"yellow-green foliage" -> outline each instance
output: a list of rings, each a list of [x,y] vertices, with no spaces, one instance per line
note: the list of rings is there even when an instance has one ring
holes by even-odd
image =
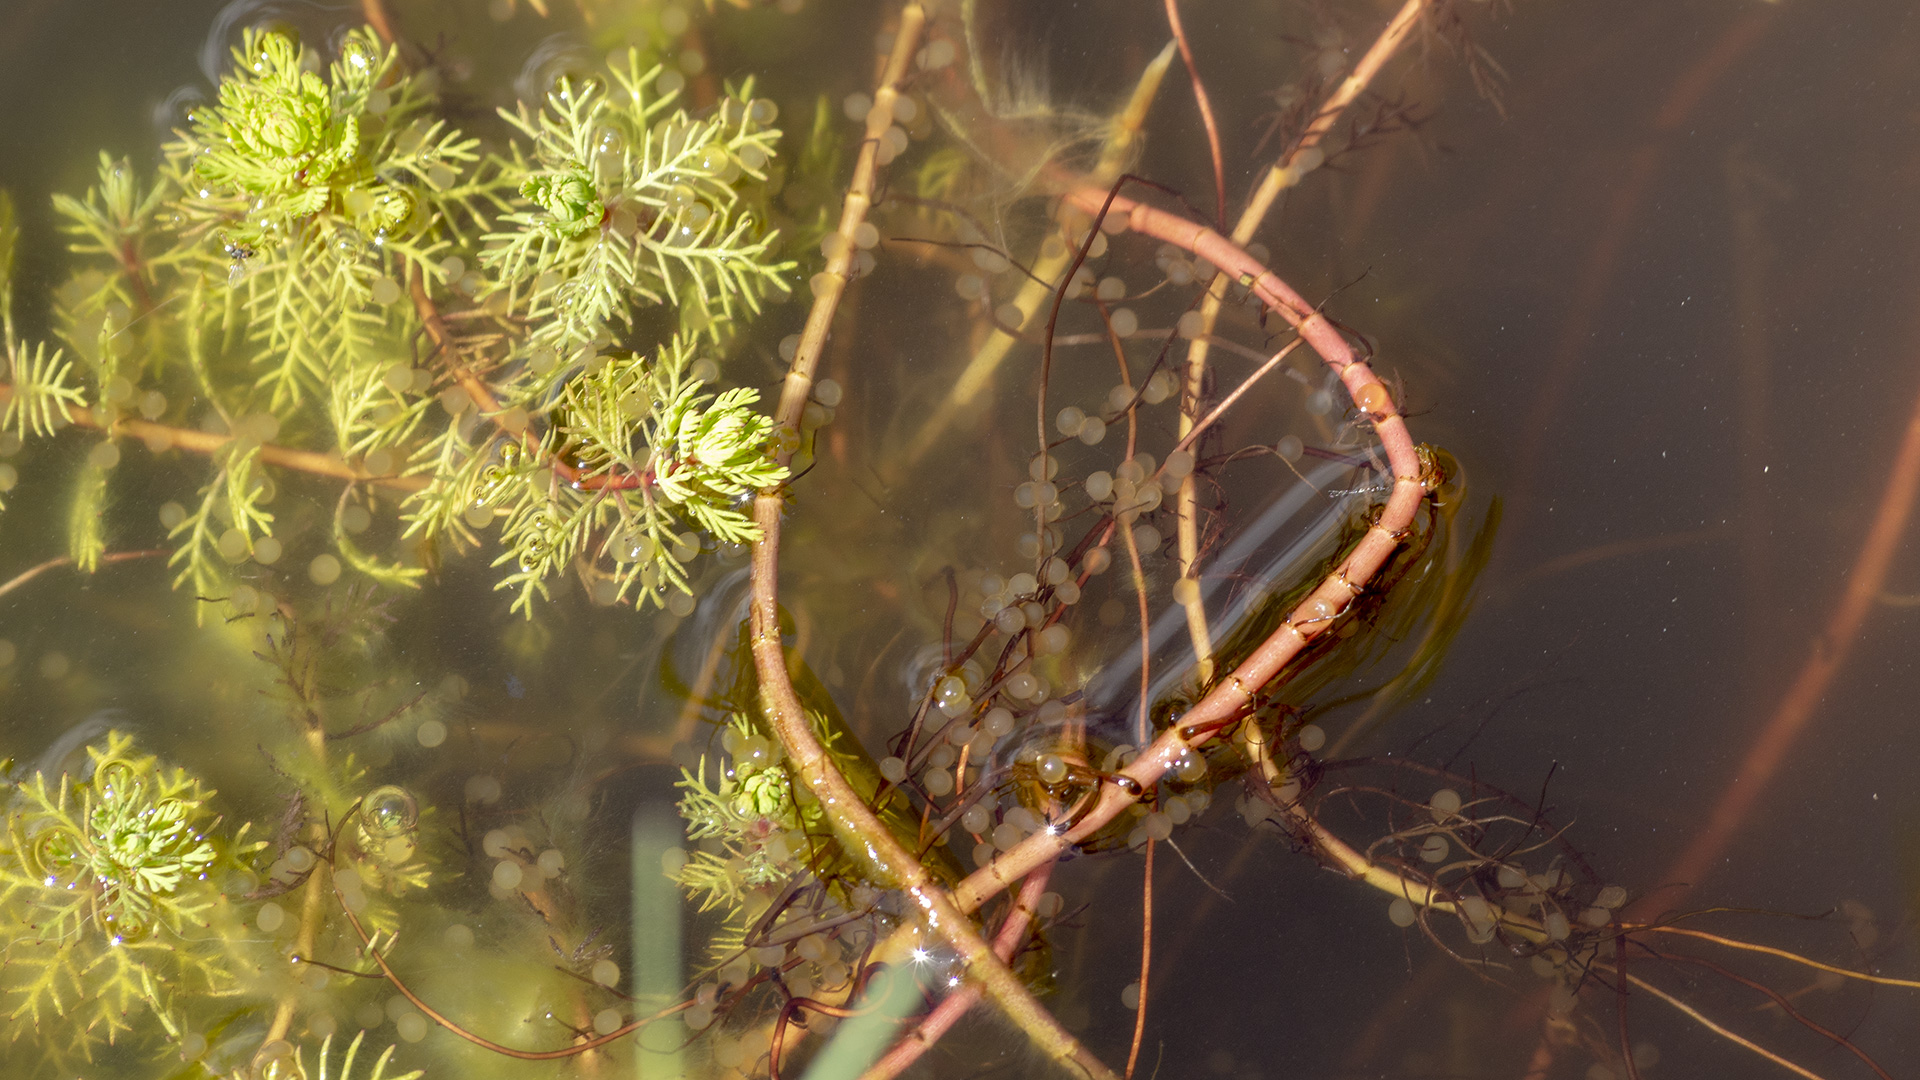
[[[91,1058],[94,1045],[143,1029],[181,1035],[180,1008],[189,1001],[231,992],[221,948],[208,933],[211,911],[221,900],[209,874],[232,856],[235,843],[215,837],[205,803],[212,793],[182,770],[164,768],[153,756],[136,753],[128,736],[111,731],[103,748],[90,746],[91,776],[31,774],[12,785],[4,848],[0,853],[0,920],[4,920],[4,964],[0,966],[0,1001],[4,1001],[10,1041],[29,1034],[51,1055]]]
[[[354,1070],[366,1032],[362,1030],[355,1035],[335,1068],[331,1056],[333,1036],[326,1036],[314,1058],[314,1065],[310,1070],[304,1051],[269,1062],[261,1072],[262,1080],[414,1080],[424,1074],[420,1069],[398,1074],[390,1074],[385,1071],[395,1048],[391,1046],[382,1051],[370,1066],[370,1070],[357,1075]]]
[[[209,466],[191,486],[169,483],[175,586],[212,598],[232,590],[236,566],[292,554],[304,516],[269,506],[290,479],[277,446],[304,452],[299,469],[405,478],[406,506],[331,489],[316,496],[336,509],[330,545],[346,568],[385,586],[415,586],[438,557],[481,544],[481,528],[499,524],[501,583],[524,609],[569,569],[608,597],[660,604],[693,588],[687,564],[706,544],[750,542],[758,533],[740,505],[749,492],[786,478],[768,452],[772,428],[753,388],[716,386],[725,350],[743,338],[738,322],[792,287],[767,210],[779,134],[774,104],[741,85],[699,116],[679,107],[631,48],[614,57],[606,79],[561,80],[543,102],[502,114],[529,141],[490,152],[442,118],[435,73],[410,68],[366,27],[344,35],[332,62],[280,32],[247,31],[213,102],[195,109],[150,179],[103,153],[96,185],[83,196],[54,199],[77,266],[55,294],[55,324],[71,349],[16,342],[8,315],[0,429],[46,439],[81,405],[99,427],[134,414],[168,427],[210,429],[230,439],[214,448],[193,437]],[[97,509],[112,497],[109,465],[83,472],[69,532],[75,560],[88,565],[104,551]],[[344,526],[349,504],[382,510],[387,519],[363,536]],[[11,205],[0,203],[0,273],[12,263]],[[645,309],[665,306],[677,319],[635,318]]]

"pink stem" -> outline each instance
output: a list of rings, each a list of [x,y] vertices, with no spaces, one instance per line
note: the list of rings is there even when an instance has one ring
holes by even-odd
[[[861,1076],[861,1080],[891,1080],[915,1062],[942,1037],[981,998],[977,984],[968,982],[945,998],[906,1035]],[[1008,913],[993,942],[994,951],[1003,962],[1009,961],[1036,915],[1038,902],[1045,891],[1054,864],[1048,862],[1027,875],[1012,911]]]
[[[1239,717],[1262,688],[1315,637],[1329,629],[1394,554],[1426,494],[1427,477],[1412,438],[1389,393],[1331,323],[1260,262],[1212,228],[1102,190],[1079,187],[1066,197],[1089,214],[1124,213],[1132,230],[1200,255],[1258,296],[1287,321],[1339,375],[1354,402],[1371,420],[1394,475],[1393,489],[1378,518],[1331,574],[1233,671],[1117,775],[1102,785],[1093,807],[1067,832],[1039,831],[972,874],[954,889],[953,900],[963,911],[977,910],[986,900],[1099,830],[1139,800],[1190,748],[1204,744]]]

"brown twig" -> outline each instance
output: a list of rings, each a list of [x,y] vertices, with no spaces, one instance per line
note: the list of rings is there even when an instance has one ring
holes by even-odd
[[[70,556],[59,556],[42,562],[20,573],[0,586],[0,597],[23,586],[45,572],[73,562]],[[143,550],[110,553],[100,556],[98,561],[104,565],[145,558],[162,557],[171,553],[164,549],[147,549]]]
[[[1084,209],[1125,214],[1133,230],[1201,255],[1255,293],[1299,332],[1339,375],[1353,400],[1372,422],[1395,477],[1391,493],[1377,520],[1332,571],[1252,653],[1113,779],[1101,785],[1095,804],[1065,833],[1037,832],[958,884],[952,895],[962,910],[971,911],[1036,867],[1092,835],[1131,805],[1193,747],[1207,742],[1236,718],[1266,684],[1312,640],[1330,628],[1397,549],[1405,531],[1411,527],[1430,478],[1389,393],[1334,326],[1263,265],[1213,229],[1111,193],[1082,188],[1069,196]],[[1396,872],[1374,864],[1323,829],[1308,834],[1324,856],[1347,873],[1389,891],[1410,887]],[[1412,899],[1424,905],[1443,906],[1424,886]]]
[[[1651,994],[1715,1034],[1808,1080],[1826,1080],[1818,1074],[1812,1072],[1715,1022],[1690,1005],[1637,976],[1629,974],[1624,977],[1631,984]]]
[[[979,1000],[980,992],[976,986],[968,984],[948,995],[910,1032],[895,1043],[893,1047],[861,1075],[860,1080],[892,1080],[926,1052]],[[994,950],[1003,961],[1010,960],[1029,927],[1037,918],[1037,907],[1050,879],[1053,864],[1046,864],[1027,876],[1011,910],[1003,921],[994,941]]]
[[[1148,993],[1152,951],[1153,907],[1153,881],[1155,841],[1150,835],[1146,843],[1144,856],[1142,933],[1140,971],[1137,987],[1136,1016],[1131,1045],[1124,1074],[1125,1080],[1132,1080],[1143,1039],[1149,998]]]
[[[1226,213],[1226,202],[1222,150],[1215,120],[1205,85],[1199,74],[1192,50],[1181,23],[1177,0],[1165,0],[1165,7],[1170,28],[1187,69],[1209,147],[1216,191],[1216,224],[1224,224]]]
[[[784,498],[777,490],[757,496],[753,512],[761,533],[752,554],[751,646],[768,723],[787,751],[798,778],[826,805],[837,807],[833,825],[850,836],[849,850],[868,853],[874,874],[897,884],[923,916],[927,928],[955,950],[985,994],[1051,1058],[1070,1062],[1099,1080],[1114,1074],[1034,999],[1031,992],[996,954],[927,868],[895,838],[819,744],[806,710],[791,682],[779,624],[778,553]],[[785,465],[797,449],[800,420],[833,316],[850,275],[854,233],[871,204],[878,167],[878,149],[904,77],[927,20],[927,11],[917,3],[906,4],[867,119],[867,130],[843,206],[839,230],[844,241],[814,281],[814,302],[784,383],[776,418],[786,437],[776,443],[776,455]]]
[[[1432,0],[1407,0],[1352,71],[1327,98],[1294,145],[1273,164],[1241,214],[1231,235],[1235,247],[1248,245],[1281,192],[1301,179],[1300,157],[1318,146],[1351,104],[1363,92],[1398,50]],[[1209,349],[1208,338],[1213,334],[1231,275],[1223,273],[1215,275],[1199,308],[1201,324],[1188,347],[1187,375],[1181,398],[1181,435],[1187,435],[1201,406]],[[1197,482],[1191,475],[1183,481],[1175,497],[1176,535],[1181,576],[1194,577],[1199,555]],[[1212,641],[1203,602],[1198,596],[1185,605],[1190,636],[1203,679],[1212,675]]]
[[[150,447],[182,449],[212,455],[234,440],[235,436],[169,426],[130,417],[106,416],[85,406],[65,406],[65,417],[73,426],[103,430],[112,436],[127,435],[144,440]],[[372,483],[407,491],[418,490],[427,486],[425,478],[417,476],[377,476],[331,455],[262,443],[259,459],[268,464],[322,476]],[[0,405],[4,405],[13,391],[9,384],[0,384]]]
[[[1903,979],[1826,964],[1790,951],[1683,927],[1655,924],[1622,924],[1622,930],[1629,932],[1650,932],[1680,935],[1707,941],[1727,948],[1769,955],[1821,971],[1860,981],[1920,990],[1920,980]]]
[[[1852,1053],[1883,1080],[1894,1080],[1871,1056],[1845,1036],[1822,1025],[1795,1007],[1787,997],[1761,983],[1743,976],[1709,960],[1647,949],[1651,956],[1673,963],[1686,963],[1705,968],[1729,980],[1763,995],[1794,1021]],[[1638,1080],[1637,1068],[1633,1065],[1629,1053],[1628,1062],[1632,1080]]]

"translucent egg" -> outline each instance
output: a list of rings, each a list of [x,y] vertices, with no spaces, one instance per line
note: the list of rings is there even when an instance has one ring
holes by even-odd
[[[502,859],[495,864],[491,877],[494,884],[502,890],[514,890],[523,882],[524,873],[520,863],[511,859]]]
[[[961,819],[962,826],[970,833],[977,835],[984,833],[992,823],[992,814],[984,804],[975,803],[964,812]]]
[[[1404,928],[1411,927],[1415,923],[1417,916],[1416,908],[1411,901],[1404,897],[1399,897],[1390,902],[1388,909],[1388,916],[1391,923],[1397,927]]]
[[[1553,941],[1565,941],[1570,933],[1569,921],[1563,912],[1556,910],[1547,914],[1543,921],[1543,925],[1548,938]]]
[[[1057,623],[1039,631],[1035,639],[1035,652],[1039,655],[1054,655],[1065,651],[1068,643],[1069,632],[1065,626]]]
[[[1171,589],[1171,594],[1174,602],[1183,606],[1191,606],[1199,601],[1201,593],[1198,581],[1194,579],[1184,577],[1176,580]]]

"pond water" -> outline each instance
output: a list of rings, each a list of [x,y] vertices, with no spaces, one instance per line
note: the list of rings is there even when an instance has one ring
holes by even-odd
[[[1686,1],[1611,5],[1443,4],[1467,36],[1415,36],[1256,233],[1256,255],[1365,343],[1418,439],[1452,462],[1389,588],[1265,706],[1298,746],[1309,721],[1323,742],[1307,798],[1352,847],[1419,874],[1441,788],[1515,819],[1461,832],[1527,873],[1560,872],[1576,923],[1604,885],[1650,920],[1668,910],[1751,909],[1681,923],[1829,963],[1914,978],[1920,912],[1920,728],[1911,723],[1920,578],[1896,461],[1917,419],[1920,21],[1907,4]],[[716,544],[689,561],[695,601],[612,605],[601,572],[558,572],[528,618],[495,588],[499,535],[425,554],[399,536],[400,487],[273,471],[278,559],[240,558],[200,597],[174,586],[166,505],[190,509],[208,458],[124,431],[103,503],[106,551],[126,554],[88,575],[65,566],[75,494],[102,439],[85,424],[7,450],[0,518],[0,751],[11,776],[93,782],[109,727],[217,789],[200,828],[223,839],[209,898],[185,928],[89,946],[103,911],[50,947],[30,906],[42,844],[17,788],[9,809],[8,1074],[136,1077],[311,1073],[322,1039],[397,1046],[392,1068],[431,1076],[759,1076],[785,994],[745,975],[767,959],[709,943],[729,924],[652,868],[699,850],[674,809],[683,767],[710,772],[763,731],[722,732],[729,710],[749,708],[748,553]],[[872,217],[872,273],[849,283],[821,362],[782,540],[781,600],[812,703],[830,699],[841,753],[864,775],[893,777],[902,731],[946,720],[926,696],[946,669],[982,699],[968,717],[989,735],[910,754],[913,822],[954,812],[929,862],[969,873],[1027,805],[1044,752],[1084,737],[1089,765],[1111,771],[1139,744],[1140,611],[1125,545],[1114,540],[1104,573],[1082,576],[1089,489],[1125,476],[1124,351],[1139,441],[1164,462],[1178,435],[1173,384],[1150,381],[1196,301],[1191,265],[1144,236],[1114,233],[1089,265],[1111,323],[1082,298],[1064,305],[1038,415],[1043,309],[983,393],[950,400],[1025,284],[1017,264],[1062,258],[1044,198],[1060,168],[1094,170],[1106,124],[1168,39],[1164,9],[1098,2],[944,5]],[[1135,1076],[1626,1078],[1611,945],[1544,970],[1525,939],[1487,940],[1457,917],[1399,926],[1392,895],[1330,871],[1233,757],[1218,756],[1155,842],[1151,963]],[[891,4],[703,6],[586,0],[546,16],[522,3],[393,4],[411,66],[437,65],[442,114],[502,154],[514,133],[492,114],[633,39],[671,62],[690,99],[710,105],[726,79],[778,104],[784,189],[765,192],[791,298],[770,294],[727,342],[720,382],[758,388],[769,411],[802,331],[895,12]],[[19,336],[79,351],[60,291],[84,262],[66,250],[54,193],[81,194],[100,152],[147,176],[248,27],[284,27],[323,52],[362,17],[300,3],[122,5],[85,15],[41,0],[0,11],[0,179],[21,230],[13,300]],[[1225,640],[1328,571],[1356,521],[1378,510],[1377,442],[1304,348],[1239,402],[1199,451],[1210,507],[1199,592]],[[1399,4],[1191,3],[1182,7],[1221,138],[1228,217]],[[1146,819],[1129,819],[1048,881],[1044,941],[1012,966],[1116,1072],[1135,1042]],[[1652,987],[1826,1078],[1871,1073],[1762,993],[1684,960],[1632,957],[1626,999],[1639,1076],[1788,1075],[1658,1001]],[[1637,938],[1761,983],[1899,1076],[1920,1066],[1915,991],[1682,940]],[[865,949],[880,948],[904,907],[837,862],[803,945],[773,941],[792,992],[840,1002]],[[982,680],[1008,635],[989,634],[1023,571],[1048,581],[1035,501],[1057,479],[1067,635],[998,699],[1018,715],[992,729]],[[1214,177],[1185,67],[1176,56],[1148,114],[1131,195],[1199,219],[1214,212]],[[154,1022],[151,993],[102,1007],[83,976],[35,1013],[21,1004],[58,949],[174,941],[193,964],[165,969],[178,1031]],[[1132,535],[1144,549],[1151,702],[1191,701],[1194,658],[1182,608],[1173,487]],[[1051,1075],[1057,1071],[990,1007],[975,1007],[913,1076]],[[129,370],[138,390],[165,385],[173,404],[125,416],[224,435],[188,388],[178,337]],[[1284,340],[1231,301],[1213,351],[1223,394]],[[478,1048],[427,1015],[523,1051],[563,1048],[690,997],[694,1007],[602,1049],[554,1063]],[[333,536],[429,574],[384,590],[339,560]],[[418,1001],[371,969],[347,909],[397,936],[384,951]],[[949,793],[987,761],[1000,812],[970,824]],[[306,888],[315,848],[359,852],[345,889]],[[674,324],[645,312],[617,343],[653,349]],[[835,1019],[813,1019],[782,1074],[799,1076]],[[1060,475],[1031,472],[1040,426],[1055,441]],[[1496,900],[1540,883],[1507,883],[1487,863],[1475,887]],[[313,413],[279,440],[332,447]]]

